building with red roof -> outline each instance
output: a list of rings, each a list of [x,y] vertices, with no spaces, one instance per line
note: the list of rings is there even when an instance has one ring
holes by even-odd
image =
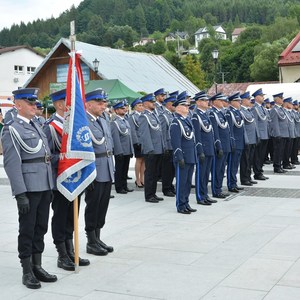
[[[298,82],[300,82],[300,31],[287,47],[281,54],[279,58],[278,66],[279,68],[279,78],[281,83]]]

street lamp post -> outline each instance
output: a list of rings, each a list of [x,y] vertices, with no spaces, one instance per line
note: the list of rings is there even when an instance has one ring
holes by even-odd
[[[96,58],[95,59],[93,62],[93,65],[95,73],[98,73],[98,69],[100,61]]]
[[[218,49],[214,49],[212,52],[213,60],[214,58],[215,70],[214,76],[215,90],[215,91],[217,95],[217,84],[216,80],[217,68],[217,64],[219,53]]]

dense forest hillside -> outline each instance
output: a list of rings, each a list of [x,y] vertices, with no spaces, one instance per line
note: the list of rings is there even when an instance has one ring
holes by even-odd
[[[77,40],[94,44],[136,51],[143,51],[163,55],[174,65],[200,87],[209,86],[213,79],[212,73],[214,65],[209,51],[217,47],[220,51],[220,71],[227,74],[225,80],[229,82],[269,79],[267,80],[276,80],[278,76],[276,69],[276,61],[271,63],[272,69],[262,76],[253,65],[257,56],[267,49],[264,59],[268,59],[268,49],[272,49],[275,56],[279,54],[300,29],[300,0],[165,0],[83,0],[77,8],[73,7],[63,13],[57,18],[33,21],[27,24],[15,24],[10,28],[4,28],[0,33],[0,46],[9,46],[25,44],[40,48],[45,54],[62,37],[69,37],[69,24],[72,19],[76,21]],[[176,42],[166,43],[164,39],[169,32],[181,31],[188,33],[189,38],[181,43],[180,47],[187,50],[194,47],[194,33],[201,27],[208,27],[211,33],[211,27],[220,23],[226,31],[228,40],[222,41],[212,34],[199,45],[200,55],[191,57],[181,56]],[[230,38],[235,27],[242,27],[247,28],[236,43],[231,43]],[[133,43],[139,41],[143,37],[152,37],[157,43],[133,48]],[[261,60],[257,60],[262,66]]]

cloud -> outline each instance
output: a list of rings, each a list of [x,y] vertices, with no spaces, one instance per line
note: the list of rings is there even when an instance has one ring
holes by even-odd
[[[20,24],[22,20],[26,24],[35,20],[40,19],[47,19],[53,17],[57,17],[66,10],[71,8],[74,4],[76,8],[82,0],[14,0],[16,1],[8,0],[1,0],[1,11],[0,26],[0,30],[5,27],[10,28],[14,24]]]

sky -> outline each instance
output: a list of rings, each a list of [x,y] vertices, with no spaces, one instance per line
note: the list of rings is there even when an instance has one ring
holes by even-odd
[[[66,10],[71,8],[70,7],[74,4],[76,8],[82,0],[0,0],[0,31],[5,27],[10,28],[14,23],[19,25],[22,20],[26,24],[35,20],[40,19],[47,19],[52,17],[56,18],[57,17]]]

